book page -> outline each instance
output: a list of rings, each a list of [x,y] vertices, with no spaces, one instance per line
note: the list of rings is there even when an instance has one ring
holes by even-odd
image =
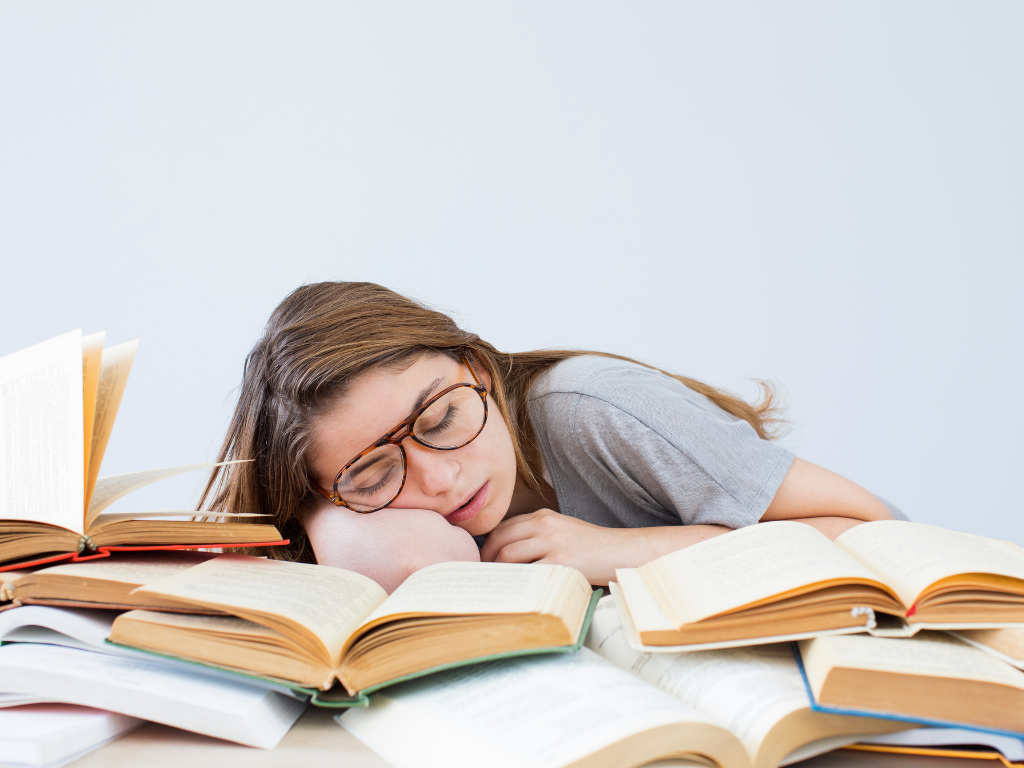
[[[82,337],[83,375],[83,415],[85,463],[84,470],[84,475],[87,483],[89,461],[91,450],[100,370],[105,332],[100,332]]]
[[[577,653],[550,657],[518,657],[461,668],[395,686],[374,695],[368,708],[349,709],[338,721],[396,768],[476,768],[481,765],[497,768],[550,768],[565,766],[633,734],[676,723],[696,725],[689,740],[694,753],[709,755],[723,765],[741,767],[748,763],[739,744],[704,715],[617,668],[585,648]],[[445,744],[444,750],[425,749],[428,744]]]
[[[790,713],[811,708],[791,647],[786,644],[668,654],[639,653],[629,647],[613,600],[604,597],[596,610],[586,642],[587,646],[620,668],[630,671],[652,685],[710,717],[739,738],[753,761],[769,732]]]
[[[892,520],[871,522],[856,526],[836,539],[835,544],[851,554],[897,590],[902,601],[909,609],[930,585],[943,578],[968,573],[985,573],[1002,575],[1024,580],[1024,556],[1019,547],[1011,543],[913,522]]]
[[[94,489],[90,499],[87,518],[87,527],[91,525],[102,512],[117,500],[134,491],[147,485],[185,473],[236,463],[243,463],[247,460],[236,460],[222,463],[200,463],[150,470],[146,470],[103,477],[96,480]],[[195,512],[194,515],[202,515],[202,512]]]
[[[1013,665],[1020,668],[1024,660],[1024,629],[1004,629],[989,629],[959,630],[953,634],[958,637],[973,645],[986,647],[1006,656]]]
[[[244,518],[269,518],[273,515],[261,513],[238,512],[230,513],[203,511],[198,511],[190,509],[165,509],[142,512],[120,513],[102,513],[95,517],[89,528],[90,536],[107,526],[127,521],[141,521],[145,520],[164,521],[171,520],[175,521],[214,522],[209,518],[223,519],[229,521]],[[269,519],[258,521],[269,523]]]
[[[97,391],[85,499],[91,499],[102,462],[139,342],[136,340],[105,349],[102,354]]]
[[[44,696],[60,690],[63,701],[119,712],[195,732],[265,748],[273,748],[306,707],[305,702],[281,696],[254,682],[210,674],[195,666],[187,672],[183,664],[170,666],[157,659],[147,660],[50,645],[26,643],[13,643],[0,647],[0,676],[13,690]]]
[[[810,526],[793,521],[777,521],[748,526],[699,543],[657,559],[639,568],[640,574],[669,619],[675,622],[677,627],[823,582],[836,581],[868,583],[883,587],[867,568]]]
[[[161,580],[219,556],[212,553],[190,552],[182,551],[171,553],[142,553],[123,556],[114,556],[104,559],[58,565],[36,571],[33,580],[46,575],[72,576],[84,579],[96,579],[141,585]]]
[[[925,748],[970,745],[981,745],[997,750],[1011,762],[1024,762],[1024,741],[1010,736],[984,732],[969,728],[949,727],[936,728],[930,727],[912,729],[895,733],[866,737],[858,742],[862,744]]]
[[[84,464],[82,339],[80,331],[74,331],[0,359],[0,519],[32,521],[56,525],[80,534],[84,533]]]
[[[880,638],[863,635],[836,635],[798,641],[808,678],[815,696],[819,696],[828,672],[836,667],[942,678],[984,681],[1013,687],[1024,690],[1024,673],[986,653],[944,633],[925,631],[912,638]]]
[[[221,610],[280,631],[327,665],[337,666],[343,644],[362,622],[387,596],[383,588],[365,576],[338,568],[257,558],[234,554],[226,554],[168,578],[135,590],[132,594],[150,594],[166,596]],[[307,633],[312,634],[314,641],[312,645]]]
[[[380,618],[410,613],[471,615],[469,614],[528,613],[537,611],[553,571],[564,566],[529,564],[453,562],[432,565],[413,573],[366,619],[365,624],[370,624]]]
[[[616,569],[617,584],[623,595],[625,605],[621,607],[627,610],[637,632],[662,631],[671,631],[678,628],[665,613],[654,597],[636,568]]]

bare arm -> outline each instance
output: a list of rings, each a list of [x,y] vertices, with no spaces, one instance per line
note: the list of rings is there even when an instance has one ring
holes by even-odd
[[[604,585],[615,578],[615,568],[637,567],[661,556],[731,530],[725,526],[709,525],[670,526],[635,529],[604,528],[543,509],[532,513],[506,519],[493,530],[481,552],[482,560],[504,562],[548,562],[569,565],[580,569],[592,584]],[[845,478],[801,459],[796,459],[761,520],[795,520],[812,526],[832,539],[861,522],[892,518],[887,508],[872,494]]]
[[[830,517],[847,518],[858,522],[893,519],[888,510],[878,498],[852,481],[828,470],[796,457],[766,512],[761,516],[761,521],[784,520],[803,520],[807,518],[825,518]]]
[[[435,563],[455,561],[479,561],[479,551],[470,534],[463,529],[452,526],[438,513],[426,510],[386,508],[370,514],[360,514],[326,501],[300,516],[319,563],[355,571],[371,578],[391,594],[413,571]]]

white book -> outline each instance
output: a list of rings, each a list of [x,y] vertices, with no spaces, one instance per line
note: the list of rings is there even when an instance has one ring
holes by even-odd
[[[112,741],[143,724],[144,720],[112,712],[67,704],[35,704],[0,710],[0,768],[59,768]]]
[[[113,622],[119,612],[101,610],[28,605],[11,609],[0,613],[0,642],[42,643],[94,651],[120,656],[150,660],[158,660],[169,668],[182,670],[187,674],[201,674],[216,678],[235,681],[240,680],[250,681],[254,685],[305,701],[308,697],[298,693],[287,686],[277,684],[265,679],[245,677],[239,674],[207,667],[201,667],[189,662],[157,656],[150,653],[107,643]],[[13,695],[0,690],[0,706],[4,706],[4,695]]]
[[[919,748],[946,748],[960,746],[984,746],[999,752],[1010,762],[1024,762],[1024,740],[1008,736],[978,731],[973,729],[953,727],[933,727],[931,728],[919,728],[892,734],[880,735],[862,739],[859,743],[869,745],[877,745]]]
[[[307,702],[278,693],[242,679],[230,680],[167,665],[161,661],[118,656],[62,646],[28,643],[11,643],[0,647],[0,691],[42,697],[50,700],[104,709],[251,746],[270,749],[277,745],[307,706]]]

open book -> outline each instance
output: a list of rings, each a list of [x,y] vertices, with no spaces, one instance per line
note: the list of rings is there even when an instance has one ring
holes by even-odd
[[[845,735],[848,743],[871,730],[891,732],[901,726],[892,722],[812,713],[792,654],[786,646],[774,646],[763,653],[731,651],[678,655],[683,663],[675,667],[667,655],[653,661],[631,651],[621,639],[616,613],[606,598],[595,614],[586,647],[577,654],[554,657],[523,657],[443,672],[428,679],[411,681],[376,694],[367,709],[352,709],[338,717],[338,722],[397,768],[568,768],[617,768],[673,758],[672,765],[717,766],[724,768],[770,768],[812,756],[817,750],[796,751],[823,737]]]
[[[120,615],[113,624],[110,642],[272,678],[305,689],[323,706],[364,705],[369,692],[400,679],[500,655],[567,651],[579,648],[595,596],[582,574],[566,566],[455,562],[432,565],[412,574],[391,596],[365,576],[337,568],[229,555],[222,556],[135,591],[135,595],[158,597],[232,614],[228,616],[200,616],[136,610]],[[338,679],[349,696],[325,694]]]
[[[0,574],[0,603],[9,601],[14,605],[41,605],[125,610],[133,608],[197,613],[220,613],[155,595],[131,594],[134,590],[219,556],[211,553],[189,552],[135,552],[115,554],[104,559],[75,562],[25,571],[10,571]]]
[[[60,560],[102,556],[116,548],[216,547],[283,543],[274,525],[193,521],[194,512],[166,510],[147,514],[102,514],[109,505],[132,490],[175,474],[213,466],[201,464],[101,478],[97,477],[137,347],[137,341],[103,349],[104,333],[84,336],[78,330],[0,358],[0,500],[0,571]]]
[[[1024,672],[1008,665],[989,654],[945,633],[923,632],[912,638],[877,638],[864,635],[829,636],[800,641],[799,647],[808,687],[816,710],[881,718],[899,718],[929,725],[963,725],[1021,738],[1024,733]]]
[[[641,653],[630,648],[612,598],[606,596],[598,606],[586,642],[587,646],[620,668],[628,671],[728,728],[742,743],[752,765],[770,767],[809,758],[814,754],[862,740],[867,733],[889,733],[907,728],[907,724],[882,720],[870,721],[855,717],[826,714],[813,711],[792,647],[788,643],[670,654]]]
[[[1024,551],[1011,543],[904,521],[880,521],[860,524],[832,541],[809,526],[788,520],[745,527],[666,555],[636,569],[620,569],[611,588],[633,648],[666,651],[746,645],[822,635],[868,631],[878,635],[909,636],[921,629],[997,628],[1024,623]]]

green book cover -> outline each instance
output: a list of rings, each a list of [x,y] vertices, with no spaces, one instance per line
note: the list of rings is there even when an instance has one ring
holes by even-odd
[[[576,642],[571,645],[513,651],[471,658],[432,667],[407,675],[399,677],[365,689],[354,696],[349,695],[338,681],[330,689],[325,691],[302,686],[277,678],[246,673],[240,670],[185,658],[169,654],[122,645],[106,640],[107,644],[158,657],[183,662],[232,674],[242,680],[252,680],[286,687],[301,695],[309,697],[315,706],[329,708],[368,707],[371,693],[395,684],[449,669],[505,658],[541,654],[575,652],[581,648],[585,639],[598,601],[603,593],[599,590],[593,592]]]

